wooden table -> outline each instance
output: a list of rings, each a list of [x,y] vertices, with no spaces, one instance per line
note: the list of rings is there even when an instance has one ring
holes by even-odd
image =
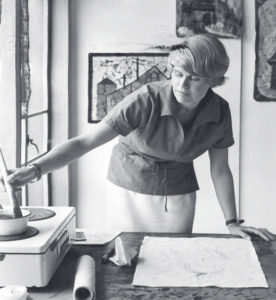
[[[252,240],[268,282],[269,288],[221,288],[211,287],[197,288],[181,287],[167,288],[136,287],[132,286],[132,282],[137,260],[133,262],[132,267],[120,267],[116,266],[112,263],[102,264],[101,259],[102,255],[107,252],[111,245],[103,246],[73,246],[65,258],[47,287],[43,288],[33,288],[29,289],[30,296],[28,300],[39,300],[50,299],[67,300],[72,299],[72,292],[77,258],[85,254],[91,255],[95,259],[96,265],[96,290],[97,300],[113,299],[122,300],[138,299],[142,300],[153,299],[190,299],[199,300],[203,299],[222,300],[244,299],[248,300],[267,299],[276,299],[276,240],[271,242],[267,242],[256,237]],[[157,236],[184,237],[220,237],[225,238],[234,236],[229,235],[207,234],[193,234],[191,235],[176,234],[123,233],[121,236],[126,245],[139,249],[144,235]]]

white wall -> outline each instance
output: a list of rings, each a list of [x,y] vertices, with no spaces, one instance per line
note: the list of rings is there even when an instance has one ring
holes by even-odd
[[[262,227],[266,227],[276,233],[276,220],[275,215],[276,201],[276,136],[275,132],[276,124],[276,102],[258,102],[253,99],[254,76],[255,68],[255,16],[254,1],[248,0],[244,0],[245,21],[243,47],[242,105],[241,118],[242,120],[241,133],[241,208],[242,216],[251,224]]]
[[[71,69],[70,86],[70,135],[74,136],[87,130],[94,125],[87,123],[88,93],[88,52],[113,52],[144,51],[149,45],[162,44],[172,44],[180,41],[176,36],[175,32],[176,14],[175,1],[167,0],[142,0],[136,1],[122,0],[118,1],[110,0],[84,0],[80,1],[71,1],[70,20],[70,65]],[[105,180],[112,142],[100,148],[95,150],[79,160],[73,163],[70,169],[71,173],[70,190],[72,204],[77,206],[79,227],[88,227],[98,229],[103,228],[105,219]],[[240,65],[241,47],[240,40],[231,39],[223,41],[228,51],[231,61],[231,66],[227,75],[229,79],[228,83],[216,90],[229,101],[232,111],[236,144],[230,149],[230,158],[236,184],[236,191],[238,195],[239,159],[239,122],[240,90]],[[225,232],[224,220],[216,200],[209,173],[208,159],[205,155],[196,165],[201,190],[198,194],[198,206],[195,227],[195,231],[206,232]],[[199,171],[199,164],[203,166]]]

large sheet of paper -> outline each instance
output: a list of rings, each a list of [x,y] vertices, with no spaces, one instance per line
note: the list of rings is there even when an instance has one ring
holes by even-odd
[[[268,287],[266,280],[254,248],[251,241],[237,238],[209,238],[205,237],[187,238],[145,237],[140,250],[139,258],[133,281],[133,285],[141,286],[162,287],[203,287],[207,286],[228,287],[238,288],[243,287]]]

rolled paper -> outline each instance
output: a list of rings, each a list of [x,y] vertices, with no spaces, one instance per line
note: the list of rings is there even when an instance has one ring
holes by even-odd
[[[22,286],[7,286],[0,289],[0,299],[3,300],[26,300],[28,294],[27,289],[26,287]]]
[[[87,255],[83,255],[78,259],[76,269],[76,270],[73,293],[73,299],[76,300],[92,300],[96,298],[95,281],[95,262],[93,258],[91,256]]]

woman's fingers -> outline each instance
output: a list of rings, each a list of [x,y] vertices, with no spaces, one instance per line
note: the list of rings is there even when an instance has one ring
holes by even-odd
[[[11,173],[8,177],[8,182],[15,188],[21,187],[30,182],[32,178],[32,174],[33,172],[31,168],[27,167],[24,167],[16,169],[12,174]]]
[[[268,241],[273,240],[274,238],[273,234],[271,233],[266,229],[260,229],[252,227],[245,227],[247,232],[249,232],[259,236],[265,240]]]
[[[8,170],[8,175],[7,180],[10,185],[15,189],[17,189],[21,187],[30,182],[32,177],[31,176],[32,172],[30,168],[24,167],[13,170]],[[0,192],[3,191],[3,192],[6,191],[4,182],[2,174],[0,174]]]
[[[12,174],[8,176],[8,180],[9,184],[16,188],[22,185],[21,182],[22,182],[22,178],[20,177],[23,177],[19,175],[21,174],[19,174],[15,172],[15,173]]]
[[[242,229],[245,230],[247,232],[252,233],[256,235],[261,237],[263,239],[267,241],[271,240],[270,239],[265,233],[258,229],[253,227],[246,227]]]
[[[8,183],[12,185],[16,190],[18,186],[14,185],[14,182],[16,182],[16,178],[14,174],[16,174],[17,171],[13,169],[14,170],[7,170],[8,175],[7,179]],[[2,174],[0,174],[0,192],[6,192],[5,184],[4,181]]]
[[[248,234],[254,234],[258,236],[267,241],[270,241],[274,239],[275,238],[273,234],[266,229],[265,228],[261,228],[259,229],[254,227],[248,226],[235,226],[232,231],[230,227],[230,231],[232,234],[236,234],[246,239],[250,239],[250,235]]]
[[[265,234],[270,240],[274,240],[275,238],[274,234],[270,232],[270,231],[265,228],[259,228],[259,230]]]

